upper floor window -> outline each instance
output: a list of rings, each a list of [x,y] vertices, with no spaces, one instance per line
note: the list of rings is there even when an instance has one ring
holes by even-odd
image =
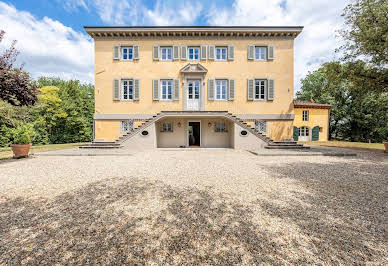
[[[122,60],[133,60],[133,47],[122,47],[121,50]]]
[[[161,80],[161,99],[164,100],[172,100],[172,80]]]
[[[265,47],[255,47],[255,60],[267,60],[267,48]]]
[[[257,100],[265,100],[265,96],[266,80],[255,80],[255,97],[253,97]]]
[[[216,122],[215,131],[216,132],[227,132],[226,123],[224,122]]]
[[[172,60],[172,47],[162,47],[160,48],[161,56],[161,60]]]
[[[227,48],[225,47],[216,47],[216,60],[227,60]]]
[[[227,86],[227,80],[216,80],[216,100],[226,100]]]
[[[122,80],[122,100],[133,100],[133,80]]]
[[[308,121],[309,119],[309,111],[307,110],[303,110],[302,113],[302,121]]]
[[[200,58],[199,59],[200,53],[200,48],[198,47],[188,47],[188,59],[191,60],[199,60]]]

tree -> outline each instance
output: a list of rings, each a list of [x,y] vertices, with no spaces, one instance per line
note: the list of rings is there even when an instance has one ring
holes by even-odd
[[[5,50],[4,54],[0,55],[0,99],[1,99],[15,106],[27,106],[35,104],[37,97],[37,88],[36,84],[32,81],[29,74],[22,69],[22,66],[18,68],[13,66],[19,53],[15,47],[16,41],[13,41],[9,49]],[[0,42],[2,41],[5,34],[5,32],[1,30],[0,33]]]
[[[306,101],[312,98],[317,102],[322,103],[331,104],[332,108],[330,114],[330,135],[332,138],[355,141],[361,141],[363,142],[370,141],[380,142],[388,138],[388,93],[384,92],[380,93],[373,90],[369,89],[367,83],[359,89],[360,84],[359,81],[355,82],[352,77],[347,76],[351,63],[330,62],[324,64],[318,70],[311,72],[301,81],[302,85],[301,90],[297,92],[297,99]],[[368,65],[359,63],[361,71],[367,71]]]
[[[345,45],[341,47],[345,54],[345,59],[352,59],[356,57],[361,56],[370,63],[376,66],[386,67],[388,60],[388,5],[386,0],[355,0],[344,9],[344,13],[342,15],[345,19],[345,23],[348,27],[344,30],[339,32],[346,41]]]

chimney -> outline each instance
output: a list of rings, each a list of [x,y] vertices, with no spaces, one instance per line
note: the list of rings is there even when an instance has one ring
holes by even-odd
[[[315,102],[311,96],[310,101],[311,103],[315,103]]]

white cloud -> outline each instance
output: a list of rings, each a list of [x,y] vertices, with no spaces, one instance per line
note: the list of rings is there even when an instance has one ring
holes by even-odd
[[[334,49],[339,47],[338,42],[341,40],[335,38],[337,30],[344,25],[341,16],[342,11],[346,4],[344,1],[310,0],[275,0],[271,1],[263,0],[236,0],[231,7],[222,9],[219,11],[210,12],[207,16],[209,24],[214,25],[248,25],[271,26],[305,26],[302,34],[297,37],[295,41],[295,89],[300,88],[300,80],[310,71],[317,69],[321,63],[335,59]],[[217,10],[213,8],[210,10]]]
[[[17,64],[25,63],[24,68],[31,73],[34,78],[41,76],[58,76],[65,79],[78,79],[84,82],[93,82],[93,62],[94,58],[93,49],[93,43],[89,36],[75,31],[59,22],[46,17],[40,20],[36,18],[28,12],[18,10],[13,6],[0,1],[0,13],[1,29],[6,31],[5,39],[0,43],[0,51],[8,48],[12,40],[17,40],[16,48],[20,51]]]

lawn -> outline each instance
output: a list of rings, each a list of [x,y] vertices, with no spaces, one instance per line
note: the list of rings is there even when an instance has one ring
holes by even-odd
[[[37,152],[42,152],[58,150],[75,148],[87,143],[68,143],[66,144],[58,144],[40,145],[32,146],[30,152],[30,154]],[[7,148],[0,148],[0,160],[3,159],[8,159],[13,157],[13,155],[12,151],[10,147],[5,147]]]
[[[356,142],[336,141],[312,141],[308,142],[298,142],[301,144],[315,145],[324,146],[335,147],[350,148],[367,149],[384,150],[384,144],[380,143],[368,143]]]

